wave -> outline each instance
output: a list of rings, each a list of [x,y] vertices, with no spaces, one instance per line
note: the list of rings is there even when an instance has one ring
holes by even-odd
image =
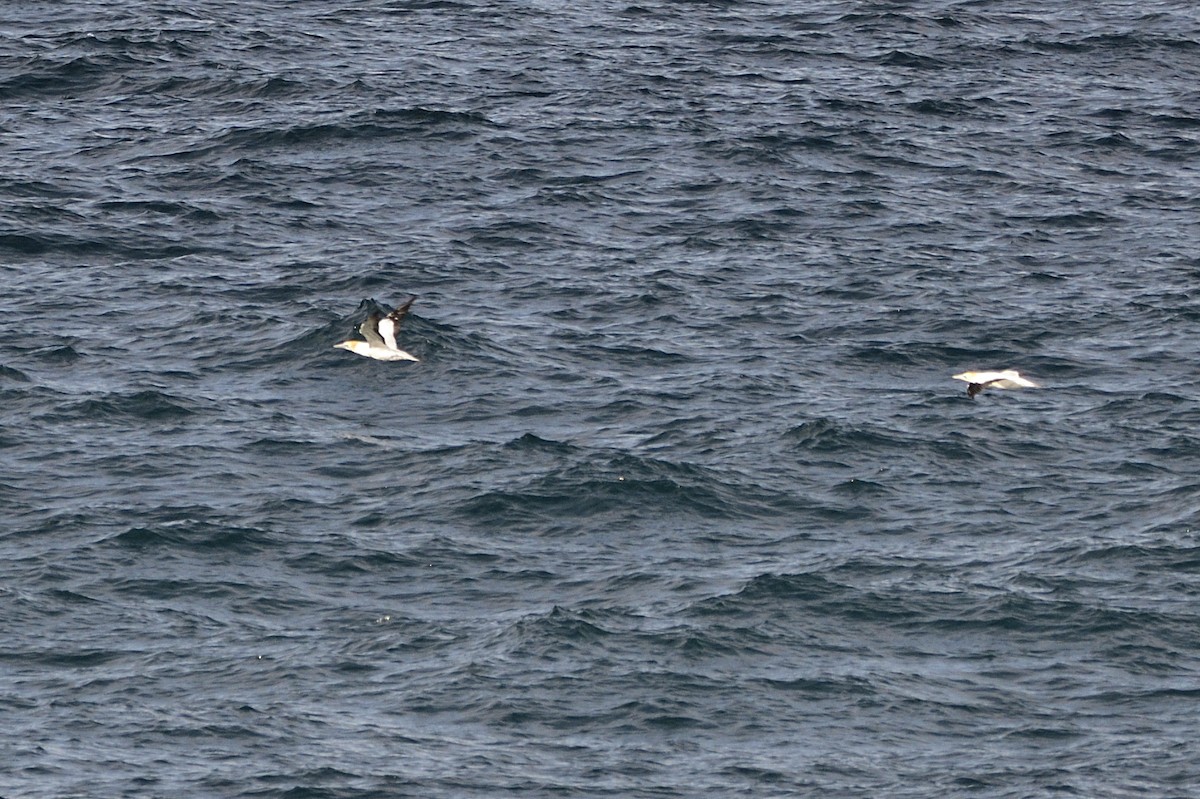
[[[540,439],[524,437],[508,444],[507,448],[542,456],[553,455],[546,467],[516,481],[516,485],[488,489],[456,505],[455,514],[473,524],[530,527],[563,532],[570,529],[573,520],[607,518],[615,522],[644,524],[652,519],[661,524],[687,519],[712,525],[724,520],[771,519],[809,505],[786,494],[765,489],[738,472],[599,449],[579,448],[568,452],[548,451]]]
[[[94,421],[131,420],[153,422],[176,421],[197,415],[202,404],[196,400],[154,390],[145,390],[128,393],[113,392],[101,397],[82,400],[66,405],[52,414],[55,418]]]

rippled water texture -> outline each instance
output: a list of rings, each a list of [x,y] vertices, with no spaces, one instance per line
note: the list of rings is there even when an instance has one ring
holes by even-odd
[[[0,25],[0,726],[0,796],[487,797],[505,796],[1188,797],[1196,790],[1200,567],[1200,256],[1200,15],[1190,3],[1005,4],[974,2],[11,3]],[[418,295],[399,340],[420,363],[375,362],[332,347],[363,321],[365,298],[390,306]],[[1045,388],[968,396],[952,373],[1015,367]]]

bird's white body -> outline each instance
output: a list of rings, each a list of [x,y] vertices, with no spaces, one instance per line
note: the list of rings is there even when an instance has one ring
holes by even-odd
[[[354,340],[348,340],[335,345],[336,348],[343,348],[356,354],[378,360],[391,361],[405,360],[410,361],[418,361],[419,359],[407,352],[396,348],[373,346],[366,341]]]
[[[1021,376],[1017,370],[1004,370],[1000,371],[969,371],[954,375],[953,379],[960,380],[987,388],[1011,389],[1018,388],[1038,388],[1038,384]]]
[[[345,349],[362,356],[385,361],[418,361],[418,358],[399,348],[396,337],[400,323],[407,314],[415,298],[413,297],[386,316],[381,315],[374,301],[364,301],[372,306],[365,321],[358,328],[365,340],[346,340],[333,346]]]
[[[1017,388],[1038,388],[1038,384],[1023,377],[1015,370],[1004,370],[1000,371],[969,371],[954,375],[953,379],[963,380],[968,383],[967,392],[968,397],[972,399],[986,388],[1012,389]]]

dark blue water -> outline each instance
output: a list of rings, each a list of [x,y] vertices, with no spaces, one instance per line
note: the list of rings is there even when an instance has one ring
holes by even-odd
[[[10,3],[0,30],[0,797],[183,796],[246,797],[1189,797],[1200,784],[1200,255],[1200,14],[1191,3],[785,2],[164,2]],[[399,341],[420,363],[375,362],[332,347],[359,324],[366,297],[389,306],[418,295]],[[1045,387],[968,397],[954,372],[1012,367]]]

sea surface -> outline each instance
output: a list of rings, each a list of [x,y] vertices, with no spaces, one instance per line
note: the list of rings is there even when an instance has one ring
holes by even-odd
[[[0,22],[0,797],[23,797],[654,797],[1062,797],[1152,799],[1200,796],[1200,11],[1194,2],[466,0],[130,2],[8,2]],[[416,295],[399,340],[420,362],[379,362],[338,349],[375,301],[388,309]],[[958,371],[1016,368],[1043,388],[967,395]]]

